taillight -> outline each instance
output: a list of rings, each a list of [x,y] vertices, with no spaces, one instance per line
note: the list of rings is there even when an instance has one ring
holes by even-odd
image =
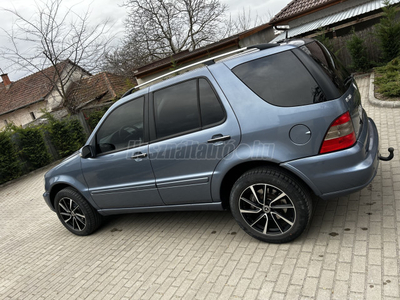
[[[348,148],[354,145],[356,141],[356,137],[354,129],[349,112],[346,112],[335,120],[331,125],[326,135],[321,147],[320,153],[326,153],[344,149]]]

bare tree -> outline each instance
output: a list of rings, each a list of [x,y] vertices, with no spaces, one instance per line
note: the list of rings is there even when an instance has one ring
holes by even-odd
[[[183,50],[193,50],[209,43],[214,42],[221,38],[221,32],[224,31],[226,5],[222,4],[217,0],[127,0],[124,4],[128,10],[128,16],[126,24],[127,28],[127,35],[130,45],[140,45],[140,49],[144,50],[144,60],[151,60],[163,58],[169,55],[177,53]]]
[[[270,18],[266,16],[259,16],[258,12],[254,13],[250,8],[250,6],[246,11],[245,7],[243,7],[241,12],[239,13],[235,19],[231,21],[231,23],[230,27],[234,33],[237,33],[245,31],[263,24],[268,22]]]
[[[108,50],[111,39],[106,37],[109,26],[107,22],[93,26],[89,26],[89,9],[82,14],[77,14],[70,8],[64,8],[61,0],[49,0],[36,3],[36,15],[32,16],[25,16],[15,9],[2,9],[15,17],[15,24],[11,31],[2,28],[9,38],[11,45],[1,47],[2,55],[16,66],[32,73],[40,72],[47,80],[56,90],[61,97],[62,101],[61,105],[72,111],[73,106],[68,103],[67,86],[72,80],[79,80],[77,71],[80,67],[87,71],[80,74],[89,73],[99,69],[100,63]],[[49,72],[49,67],[53,67],[55,72]]]

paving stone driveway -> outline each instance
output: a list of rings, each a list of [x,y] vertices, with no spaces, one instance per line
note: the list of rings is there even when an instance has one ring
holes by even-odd
[[[388,146],[393,146],[397,150],[395,160],[381,163],[376,177],[372,184],[360,192],[328,202],[320,201],[316,204],[315,212],[310,228],[297,240],[289,244],[275,245],[259,242],[243,233],[228,212],[147,213],[111,217],[95,235],[87,237],[74,236],[64,229],[54,213],[49,210],[42,198],[44,170],[36,172],[0,189],[0,299],[214,299],[313,299],[399,299],[400,169],[400,109],[379,108],[370,106],[367,101],[369,77],[362,77],[357,80],[363,95],[365,109],[376,122],[381,138],[381,151],[385,153]]]

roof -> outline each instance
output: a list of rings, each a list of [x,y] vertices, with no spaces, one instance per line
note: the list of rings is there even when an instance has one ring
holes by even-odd
[[[38,72],[23,78],[15,82],[12,82],[10,86],[5,87],[3,82],[0,85],[0,115],[12,112],[16,110],[30,105],[44,100],[47,95],[53,90],[53,84],[46,78],[55,76],[55,67],[52,66],[40,72]],[[62,68],[66,65],[64,62],[57,65],[57,67]]]
[[[347,0],[293,0],[288,4],[277,14],[270,20],[270,23],[273,24],[286,20],[288,20],[300,15],[313,12],[327,7]]]
[[[68,96],[75,104],[77,106],[83,106],[94,100],[100,100],[103,102],[114,99],[117,97],[119,97],[136,83],[135,81],[127,77],[113,74],[106,72],[102,72],[90,77],[82,79],[78,82],[73,83],[69,89]]]
[[[380,0],[374,0],[369,2],[345,9],[341,11],[313,21],[308,23],[303,24],[297,27],[289,29],[287,33],[289,38],[293,37],[298,36],[304,33],[313,31],[319,28],[324,28],[329,25],[338,23],[342,21],[363,15],[382,8],[385,4]],[[286,32],[281,34],[274,38],[271,42],[278,42],[284,40],[286,35]],[[392,0],[392,4],[400,3],[400,0]]]
[[[176,63],[182,64],[211,55],[215,53],[231,47],[239,45],[239,41],[249,36],[272,26],[268,23],[266,23],[251,29],[221,40],[217,42],[208,45],[197,49],[192,51],[186,50],[178,53],[171,56],[154,62],[139,68],[135,72],[135,76],[139,77],[140,76],[149,75],[157,72],[161,70],[170,69],[172,60]]]

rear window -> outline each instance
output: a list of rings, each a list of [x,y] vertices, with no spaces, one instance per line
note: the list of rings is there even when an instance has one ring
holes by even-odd
[[[314,59],[321,67],[342,94],[346,92],[352,80],[347,80],[350,78],[350,74],[336,57],[335,55],[327,50],[326,47],[317,41],[312,41],[314,42],[307,43],[299,48]]]
[[[245,63],[233,68],[233,73],[255,93],[265,101],[274,105],[286,107],[305,105],[327,101],[321,89],[305,67],[291,51],[286,51],[258,59]]]

